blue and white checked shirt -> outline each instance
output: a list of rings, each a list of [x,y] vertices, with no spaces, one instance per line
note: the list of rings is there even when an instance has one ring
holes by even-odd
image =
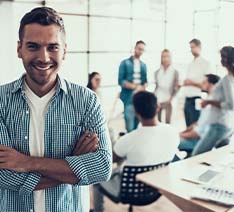
[[[45,119],[45,130],[44,134],[45,146],[44,155],[49,158],[62,159],[66,160],[74,173],[80,180],[78,184],[73,185],[69,184],[64,184],[51,188],[46,189],[45,193],[46,205],[46,212],[87,212],[89,208],[89,203],[87,200],[89,194],[87,185],[88,185],[108,180],[110,176],[112,159],[110,141],[105,121],[101,107],[95,94],[91,91],[78,85],[70,83],[62,78],[58,77],[58,84],[56,93],[52,98]],[[29,155],[29,130],[30,114],[23,88],[24,75],[18,80],[0,87],[0,144],[11,147],[22,153]],[[0,170],[0,212],[34,212],[33,191],[40,180],[40,174],[36,173],[19,173],[7,170]],[[72,156],[72,151],[77,140],[86,129],[97,133],[99,138],[99,149],[94,153],[90,153],[79,156]]]

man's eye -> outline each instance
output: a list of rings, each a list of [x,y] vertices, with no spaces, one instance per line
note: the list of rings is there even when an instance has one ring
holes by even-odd
[[[27,48],[32,51],[33,50],[37,50],[39,48],[35,45],[28,45]]]
[[[57,46],[49,46],[49,50],[52,51],[58,51],[59,49],[59,47]]]

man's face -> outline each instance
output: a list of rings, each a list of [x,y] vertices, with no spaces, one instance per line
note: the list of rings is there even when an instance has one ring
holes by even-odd
[[[204,77],[202,84],[202,90],[205,91],[209,92],[210,88],[212,85],[212,84],[208,82],[208,78],[206,77]]]
[[[191,43],[190,44],[191,52],[194,57],[196,57],[200,55],[201,51],[201,47],[196,45],[197,44]]]
[[[144,52],[145,50],[145,45],[140,43],[141,44],[136,45],[135,48],[135,56],[139,58]]]
[[[162,63],[162,65],[169,66],[171,63],[171,56],[169,52],[163,52],[161,57]]]
[[[57,73],[65,57],[66,51],[65,37],[58,26],[54,24],[47,26],[43,26],[34,22],[33,24],[29,24],[24,27],[24,35],[22,41],[19,41],[17,50],[18,54],[18,57],[22,59],[27,75],[30,79],[32,81],[36,84],[42,86],[56,79]]]

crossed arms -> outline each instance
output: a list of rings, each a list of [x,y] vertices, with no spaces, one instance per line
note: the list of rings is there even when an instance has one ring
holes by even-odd
[[[10,147],[5,146],[0,144],[0,170],[5,170],[12,171],[15,173],[23,174],[28,173],[38,173],[40,176],[40,180],[34,189],[35,190],[45,189],[51,187],[66,183],[69,184],[77,184],[80,179],[74,174],[66,160],[59,159],[55,159],[39,157],[32,157],[21,153]],[[86,131],[80,138],[77,142],[75,147],[73,151],[73,155],[77,156],[97,151],[98,147],[99,140],[98,139],[97,134],[93,134],[89,137],[87,137],[90,132]]]

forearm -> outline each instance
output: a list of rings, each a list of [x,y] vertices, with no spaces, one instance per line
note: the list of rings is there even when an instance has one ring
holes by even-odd
[[[201,89],[202,87],[201,83],[199,83],[193,82],[192,84],[193,86]]]
[[[42,176],[53,179],[53,180],[61,182],[61,183],[74,184],[78,183],[79,179],[75,176],[68,164],[65,160],[57,159],[46,158],[34,157],[29,157],[29,160],[27,166],[27,171],[30,172],[36,172],[41,174]]]
[[[40,176],[35,173],[16,173],[18,172],[2,169],[0,171],[0,189],[5,189],[19,192],[19,193],[24,195],[32,192],[40,180]]]
[[[54,187],[59,185],[63,183],[60,182],[46,177],[41,177],[40,181],[37,186],[36,186],[34,190],[36,191],[37,190],[41,190]]]
[[[196,123],[198,122],[194,123],[189,126],[183,131],[182,132],[181,134],[187,132],[188,132],[194,129],[194,127],[198,124]]]
[[[207,100],[207,104],[209,104],[215,107],[220,108],[221,108],[221,103],[219,101],[211,100]]]
[[[109,151],[105,150],[99,150],[94,153],[90,153],[78,156],[70,156],[66,157],[66,160],[69,164],[74,173],[80,180],[78,183],[80,185],[88,185],[106,181],[109,179],[111,173],[112,167],[112,155]]]
[[[129,89],[134,90],[137,86],[133,83],[126,81],[123,83],[123,87]]]
[[[192,86],[197,87],[201,89],[202,86],[201,83],[200,83],[187,79],[186,81],[185,79],[184,85],[187,86]]]
[[[198,139],[199,137],[199,135],[193,130],[189,130],[191,131],[181,133],[180,136],[181,138],[186,139]]]

